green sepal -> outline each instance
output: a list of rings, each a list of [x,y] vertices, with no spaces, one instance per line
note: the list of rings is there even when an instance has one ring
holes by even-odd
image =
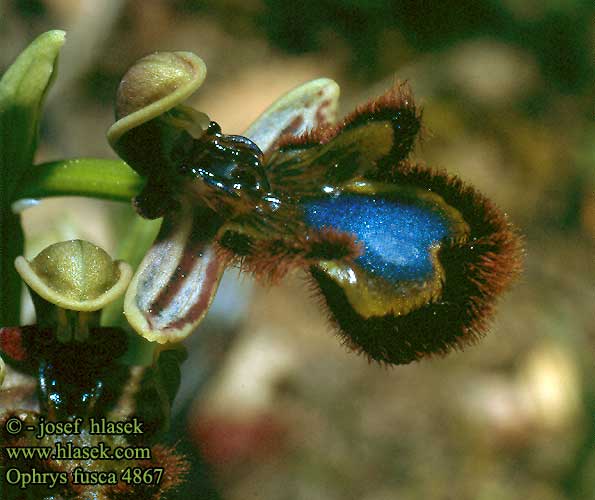
[[[55,76],[55,70],[58,53],[65,40],[65,31],[54,30],[41,35],[24,50],[6,72],[0,81],[0,167],[1,199],[6,200],[18,181],[22,170],[27,168],[32,164],[37,144],[38,130],[41,112],[45,96]]]

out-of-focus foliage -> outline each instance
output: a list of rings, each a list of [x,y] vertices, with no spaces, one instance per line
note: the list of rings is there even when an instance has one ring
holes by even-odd
[[[526,238],[526,270],[516,289],[504,300],[490,335],[478,346],[453,357],[387,371],[345,353],[328,332],[324,317],[304,293],[299,277],[273,292],[257,288],[248,315],[228,358],[223,356],[225,343],[201,330],[201,357],[191,350],[182,375],[183,394],[199,390],[184,385],[205,372],[215,373],[206,393],[200,393],[188,423],[174,422],[187,451],[197,444],[212,469],[210,474],[196,470],[187,492],[190,499],[204,478],[214,479],[223,498],[354,500],[432,499],[551,500],[592,499],[595,481],[595,322],[593,317],[595,276],[595,126],[593,122],[593,3],[585,0],[540,2],[523,0],[446,2],[225,0],[210,3],[196,0],[125,0],[91,61],[64,90],[69,95],[59,108],[52,99],[42,126],[40,161],[75,155],[111,155],[103,134],[113,120],[111,105],[118,80],[132,61],[155,50],[191,50],[204,57],[210,74],[194,104],[222,124],[225,132],[238,133],[281,93],[313,77],[331,76],[341,84],[345,109],[389,87],[396,77],[409,80],[429,126],[419,156],[459,174],[504,207]],[[91,18],[102,14],[101,3],[78,0],[30,0],[4,5],[0,27],[0,71],[36,34],[55,26],[75,28],[88,21],[86,37],[93,36]],[[43,239],[43,229],[64,212],[80,227],[75,234],[113,248],[128,225],[121,222],[130,210],[114,205],[79,204],[75,214],[70,200],[67,207],[49,203],[25,216],[27,235]],[[228,331],[215,320],[212,331]],[[101,212],[120,222],[104,222]]]
[[[177,1],[180,8],[200,13],[215,13],[219,17],[248,17],[253,31],[261,28],[272,44],[290,53],[316,52],[335,37],[350,46],[353,53],[351,59],[352,68],[369,77],[387,70],[381,63],[383,51],[395,48],[386,43],[387,35],[398,34],[398,38],[417,52],[428,52],[445,49],[467,39],[478,37],[496,38],[506,44],[523,48],[535,57],[548,84],[564,92],[583,90],[592,83],[591,30],[593,4],[586,0],[577,0],[565,2],[551,0],[544,2],[515,0],[457,1],[413,1],[375,0],[371,1],[309,0],[288,3],[282,0],[264,0],[261,7],[250,1],[240,2],[231,0],[211,4],[194,0]],[[234,20],[235,27],[241,20]]]

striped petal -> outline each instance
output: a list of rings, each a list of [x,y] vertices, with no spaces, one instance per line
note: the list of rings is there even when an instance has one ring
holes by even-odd
[[[206,314],[214,297],[226,263],[215,251],[213,239],[222,222],[220,218],[208,209],[200,207],[193,207],[166,215],[160,232],[152,247],[145,256],[131,282],[125,298],[124,311],[131,326],[147,340],[162,343],[177,342],[182,340],[194,330]]]
[[[244,135],[254,141],[263,152],[267,152],[284,135],[291,135],[298,136],[312,129],[322,126],[335,124],[336,118],[336,113],[340,90],[338,84],[331,79],[321,78],[306,83],[290,91],[275,102],[245,131]]]

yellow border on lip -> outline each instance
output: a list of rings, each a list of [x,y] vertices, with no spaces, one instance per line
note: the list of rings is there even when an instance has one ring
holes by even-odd
[[[434,271],[430,279],[423,282],[402,280],[398,287],[382,277],[371,274],[356,263],[347,264],[330,261],[322,261],[316,266],[342,288],[349,303],[355,312],[363,318],[380,317],[388,315],[404,315],[439,297],[445,277],[444,269],[438,257],[441,243],[435,243],[428,248]],[[444,215],[453,234],[449,237],[456,241],[464,241],[469,237],[470,229],[460,212],[455,208],[447,204],[439,194],[418,188],[363,180],[350,182],[340,187],[347,194],[374,195],[383,196],[409,191],[415,194],[415,198],[436,206]]]

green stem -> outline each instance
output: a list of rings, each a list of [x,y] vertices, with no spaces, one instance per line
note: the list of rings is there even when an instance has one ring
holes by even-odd
[[[127,202],[139,193],[144,183],[143,179],[122,161],[90,158],[79,158],[68,160],[64,160],[36,165],[29,169],[12,197],[12,201],[24,198],[41,198],[53,196],[82,196]]]
[[[0,254],[0,326],[15,326],[20,324],[20,307],[22,286],[20,278],[14,268],[14,261],[18,256],[23,254],[24,242],[24,237],[20,222],[19,216],[12,214],[9,207],[4,204],[0,208],[0,240],[2,248]]]
[[[157,236],[162,220],[149,220],[143,219],[131,212],[126,226],[128,231],[120,238],[120,244],[116,254],[117,258],[128,262],[135,270]],[[101,321],[101,326],[119,326],[127,330],[129,334],[129,343],[127,352],[122,360],[125,364],[149,366],[153,363],[155,349],[159,346],[152,342],[147,341],[131,330],[123,314],[123,307],[124,297],[122,296],[102,310]]]

